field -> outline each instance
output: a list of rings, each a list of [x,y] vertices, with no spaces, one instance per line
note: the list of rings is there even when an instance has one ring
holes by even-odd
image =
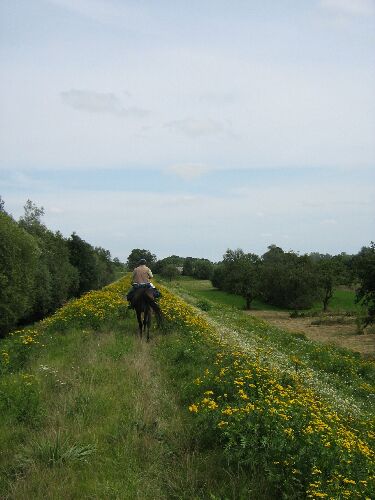
[[[309,311],[302,311],[303,314],[297,317],[289,317],[292,311],[280,309],[255,300],[252,305],[252,310],[245,313],[258,318],[263,319],[275,326],[288,331],[305,334],[308,338],[325,343],[347,348],[359,353],[367,358],[375,359],[375,336],[369,328],[368,333],[359,336],[355,313],[361,310],[360,306],[355,303],[355,294],[353,290],[340,288],[335,290],[328,312],[323,315],[321,304],[317,303]],[[176,290],[189,295],[218,304],[231,306],[243,311],[245,306],[245,300],[238,296],[215,289],[208,280],[197,280],[187,277],[181,277],[180,281],[175,282]]]
[[[227,499],[374,498],[374,415],[373,411],[374,365],[347,351],[313,342],[302,335],[289,333],[243,313],[233,306],[204,299],[187,290],[183,282],[160,286],[162,293],[161,306],[166,318],[162,331],[153,330],[151,343],[147,344],[137,339],[134,312],[127,310],[123,297],[130,283],[126,277],[100,291],[91,292],[68,304],[41,323],[16,332],[1,344],[0,433],[3,445],[0,456],[0,497],[7,499],[41,498],[178,499]]]

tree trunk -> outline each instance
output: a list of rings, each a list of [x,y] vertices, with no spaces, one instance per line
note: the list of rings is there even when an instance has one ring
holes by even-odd
[[[326,312],[327,312],[328,306],[328,304],[333,295],[333,292],[331,287],[327,289],[326,289],[324,298],[323,299],[323,311]]]

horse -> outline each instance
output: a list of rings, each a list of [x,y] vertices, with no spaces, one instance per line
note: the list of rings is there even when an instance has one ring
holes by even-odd
[[[136,290],[133,297],[131,303],[134,308],[136,312],[139,329],[140,338],[142,339],[142,334],[146,332],[147,334],[147,343],[150,338],[150,330],[152,315],[153,312],[156,317],[158,325],[159,327],[162,323],[163,318],[160,306],[156,302],[154,298],[152,288],[147,288],[141,287]],[[142,319],[142,313],[143,315],[143,322]]]

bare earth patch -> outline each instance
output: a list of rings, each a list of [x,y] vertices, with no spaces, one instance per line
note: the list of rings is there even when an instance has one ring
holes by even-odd
[[[250,315],[264,320],[275,326],[288,331],[296,333],[304,333],[309,339],[350,349],[359,353],[366,358],[375,359],[375,334],[369,334],[360,335],[356,333],[356,325],[354,319],[347,319],[348,322],[343,324],[321,324],[317,325],[311,324],[318,319],[313,317],[295,318],[290,318],[288,312],[280,311],[253,310],[245,312]]]

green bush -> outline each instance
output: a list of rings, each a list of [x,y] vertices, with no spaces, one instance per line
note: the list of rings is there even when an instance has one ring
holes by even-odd
[[[198,308],[204,311],[209,311],[212,307],[212,305],[207,300],[201,299],[203,300],[199,300],[196,305]]]

